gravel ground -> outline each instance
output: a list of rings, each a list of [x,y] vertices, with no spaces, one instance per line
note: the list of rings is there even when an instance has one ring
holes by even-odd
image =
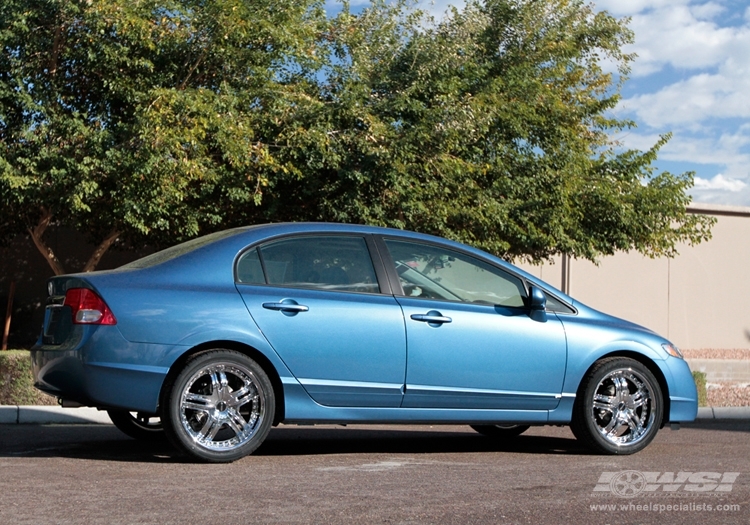
[[[750,349],[712,349],[691,349],[681,350],[685,358],[690,359],[727,359],[750,360]]]
[[[708,405],[716,407],[727,407],[750,406],[750,383],[730,382],[716,382],[707,384]],[[750,360],[750,349],[688,349],[682,351],[685,357],[689,359],[717,359]]]
[[[707,383],[707,389],[708,405],[716,407],[729,407],[750,406],[750,383],[716,382],[718,383]]]

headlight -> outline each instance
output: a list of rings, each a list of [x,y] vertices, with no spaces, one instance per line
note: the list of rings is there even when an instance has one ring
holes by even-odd
[[[679,349],[679,348],[674,345],[671,343],[664,343],[666,344],[662,344],[662,346],[667,353],[674,357],[680,358],[683,359],[683,355]]]

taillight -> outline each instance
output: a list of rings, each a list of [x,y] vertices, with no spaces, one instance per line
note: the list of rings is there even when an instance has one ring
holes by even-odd
[[[85,288],[74,288],[67,290],[65,298],[64,306],[68,306],[72,309],[73,324],[79,324],[108,325],[116,325],[116,319],[102,298],[93,291]]]

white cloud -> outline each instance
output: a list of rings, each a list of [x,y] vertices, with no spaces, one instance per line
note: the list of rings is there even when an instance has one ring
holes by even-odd
[[[739,192],[747,186],[745,182],[735,179],[726,178],[722,174],[718,174],[710,179],[704,179],[699,177],[695,177],[694,182],[694,189],[698,191],[705,190],[717,190],[733,192]]]
[[[659,153],[659,160],[682,163],[696,169],[695,188],[690,192],[698,201],[750,206],[750,69],[750,9],[731,1],[639,0],[628,2],[617,0],[599,0],[597,7],[611,6],[614,12],[633,16],[631,27],[635,32],[635,43],[629,50],[639,54],[633,67],[633,77],[640,78],[638,86],[651,86],[622,101],[616,110],[619,117],[632,117],[643,129],[624,136],[623,141],[627,146],[643,150],[653,145],[661,133],[673,131],[673,138]]]
[[[634,15],[630,26],[635,33],[635,44],[626,48],[627,51],[637,53],[638,57],[633,67],[633,76],[644,76],[660,70],[667,64],[679,69],[691,70],[718,66],[734,53],[742,53],[747,47],[750,31],[747,26],[735,27],[722,27],[714,21],[703,19],[706,12],[717,12],[711,3],[700,6],[676,6]]]
[[[720,165],[725,167],[723,171],[725,176],[742,179],[750,177],[750,153],[747,148],[750,144],[750,125],[746,125],[730,132],[723,132],[705,128],[692,132],[685,130],[674,131],[672,139],[659,151],[659,158],[663,160],[710,165]],[[652,147],[659,139],[659,133],[654,132],[644,133],[635,130],[616,138],[627,148],[646,150]]]
[[[684,81],[677,82],[667,86],[656,92],[633,96],[621,102],[619,109],[634,113],[638,116],[638,120],[656,128],[667,126],[691,126],[711,119],[734,118],[750,118],[750,76],[723,71],[715,74],[700,73]]]
[[[667,8],[676,6],[689,4],[691,0],[595,0],[595,4],[598,10],[605,10],[614,15],[619,16],[630,16],[651,9]]]

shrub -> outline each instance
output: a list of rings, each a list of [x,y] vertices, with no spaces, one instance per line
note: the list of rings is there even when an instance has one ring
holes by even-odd
[[[696,386],[698,394],[698,403],[700,407],[704,407],[708,405],[706,383],[706,373],[698,371],[693,371],[692,373]]]
[[[56,399],[34,388],[30,356],[28,350],[10,350],[8,351],[0,351],[0,405],[56,405]]]

